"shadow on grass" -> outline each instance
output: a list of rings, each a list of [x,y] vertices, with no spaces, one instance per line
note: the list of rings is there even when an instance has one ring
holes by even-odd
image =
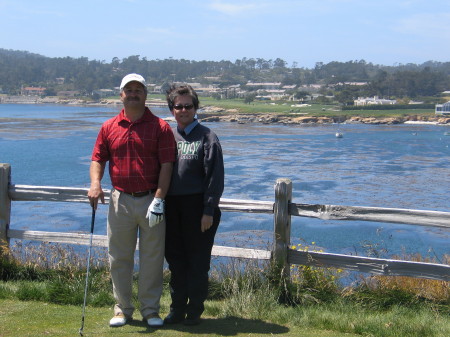
[[[181,323],[179,324],[167,324],[160,328],[158,330],[173,331],[184,332],[199,335],[208,335],[213,334],[223,336],[234,336],[240,334],[251,333],[261,335],[268,335],[283,334],[289,332],[289,328],[277,324],[269,323],[259,320],[255,320],[232,317],[220,319],[212,319],[208,318],[202,319],[201,324],[194,326],[186,326]],[[152,328],[147,326],[146,322],[137,320],[133,320],[129,325],[146,327],[147,331],[141,331],[138,333],[149,333],[158,329]]]

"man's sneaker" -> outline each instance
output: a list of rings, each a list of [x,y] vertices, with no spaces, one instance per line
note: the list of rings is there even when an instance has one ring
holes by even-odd
[[[160,317],[158,313],[153,313],[146,316],[145,319],[150,327],[159,327],[163,326],[164,322],[163,321]]]
[[[126,324],[131,318],[127,316],[121,312],[117,313],[116,313],[114,317],[110,320],[109,325],[112,327],[120,327]]]

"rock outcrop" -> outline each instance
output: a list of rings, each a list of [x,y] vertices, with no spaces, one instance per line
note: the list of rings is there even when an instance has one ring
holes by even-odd
[[[406,123],[419,123],[450,124],[450,117],[432,116],[419,116],[415,115],[398,117],[382,117],[378,118],[372,117],[352,116],[343,121],[341,116],[332,117],[310,116],[305,115],[299,116],[291,115],[287,116],[274,114],[238,114],[234,111],[230,111],[218,108],[204,112],[199,112],[198,116],[202,121],[209,122],[218,122],[222,121],[229,122],[235,122],[241,124],[252,123],[275,124],[273,123],[286,124],[325,124],[338,123],[357,124],[392,125]]]

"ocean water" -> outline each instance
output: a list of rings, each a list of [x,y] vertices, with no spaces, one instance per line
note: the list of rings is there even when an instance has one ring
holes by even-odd
[[[224,153],[226,178],[223,198],[274,201],[274,184],[278,178],[290,178],[293,184],[293,203],[348,205],[450,211],[448,192],[450,188],[450,137],[443,135],[450,127],[433,125],[361,125],[357,124],[315,125],[242,124],[223,122],[204,123],[216,132],[220,139]],[[89,187],[90,154],[101,123],[119,112],[120,107],[99,107],[40,105],[0,104],[0,162],[12,164],[12,183],[29,185]],[[420,253],[424,256],[440,258],[445,254],[450,254],[450,230],[446,229],[393,224],[356,221],[327,221],[293,216],[292,223],[291,244],[300,244],[329,252],[386,257],[397,255]],[[12,202],[11,228],[32,230],[90,232],[90,210],[88,204],[37,202]],[[216,244],[244,247],[268,247],[272,241],[273,215],[224,212],[216,239]],[[98,209],[94,234],[106,234],[106,205]],[[168,117],[171,113],[166,109],[153,109],[159,117]],[[105,175],[102,187],[110,188],[109,177]],[[336,131],[343,132],[343,138],[335,138]]]

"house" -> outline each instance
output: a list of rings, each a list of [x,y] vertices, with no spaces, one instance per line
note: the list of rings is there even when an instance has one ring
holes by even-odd
[[[189,85],[195,90],[197,90],[197,89],[202,87],[201,83],[196,82],[192,82],[190,83],[186,83]]]
[[[216,81],[216,82],[220,80],[222,78],[219,76],[208,76],[204,77],[205,80],[212,81]]]
[[[221,93],[222,90],[219,88],[217,84],[211,84],[203,87],[201,83],[195,83],[197,82],[193,83],[186,83],[189,85],[195,90],[198,95],[208,95]]]
[[[45,93],[46,88],[40,87],[22,87],[21,90],[21,95],[24,96],[43,96]]]
[[[358,97],[358,99],[354,101],[354,105],[357,106],[377,105],[385,105],[396,104],[397,102],[396,100],[382,99],[381,99],[377,96],[373,96],[375,97],[368,97],[362,98],[364,97]]]
[[[318,84],[304,84],[299,87],[299,89],[311,92],[318,92],[322,87],[322,85]]]
[[[97,97],[103,98],[113,96],[115,95],[115,91],[112,89],[100,89],[98,90],[94,90],[93,93],[97,95],[99,96]]]
[[[266,93],[268,94],[271,100],[280,100],[285,99],[289,97],[290,96],[286,95],[286,90],[280,89],[270,89],[266,90],[262,90],[261,93],[265,92]],[[259,92],[260,92],[260,90],[256,91]]]
[[[282,89],[287,90],[293,90],[298,86],[294,84],[295,85],[286,85],[282,86]]]
[[[344,82],[342,83],[343,82],[339,83],[336,85],[341,85],[358,86],[363,86],[368,85],[368,82]]]
[[[57,94],[57,96],[62,97],[73,97],[80,96],[80,92],[78,91],[58,91]]]
[[[147,92],[151,94],[161,94],[162,92],[162,86],[154,83],[151,83],[147,84]]]
[[[450,115],[450,100],[449,102],[442,104],[436,104],[435,109],[435,114],[438,115]]]
[[[281,85],[281,82],[250,82],[250,81],[245,85],[248,87],[258,88],[266,90],[275,89],[279,89]]]

